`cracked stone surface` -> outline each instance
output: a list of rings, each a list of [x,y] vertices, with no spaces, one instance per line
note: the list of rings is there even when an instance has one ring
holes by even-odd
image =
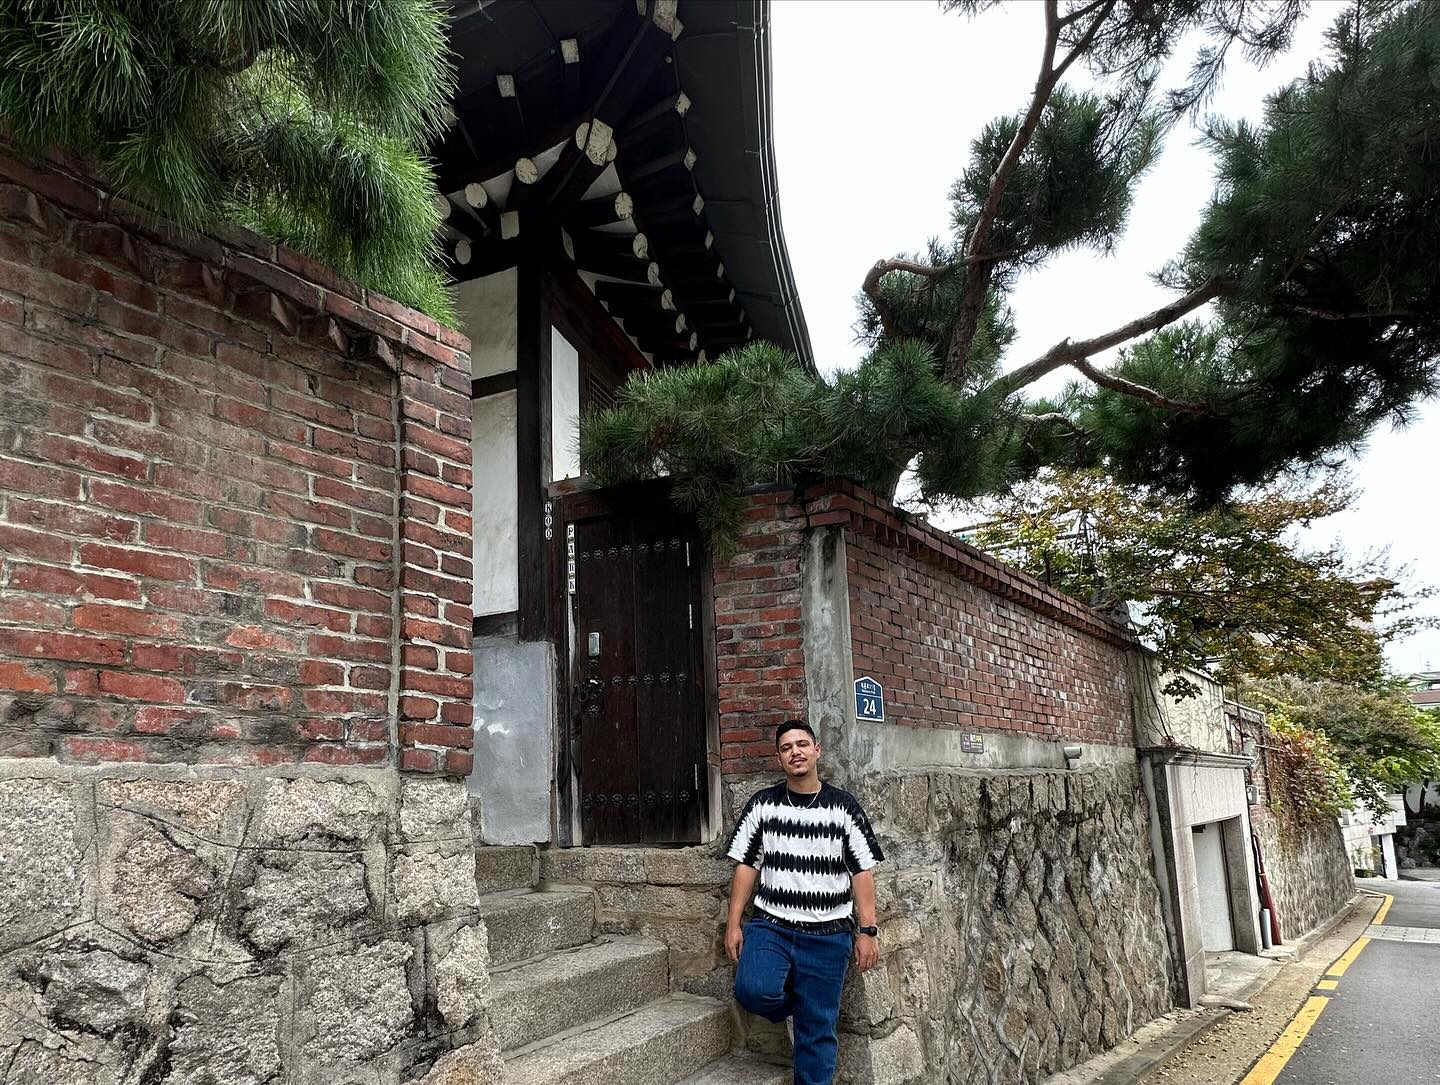
[[[151,824],[142,822],[124,841],[113,844],[109,889],[112,906],[121,922],[138,937],[154,945],[170,942],[184,934],[194,925],[201,909],[201,903],[217,885],[214,874],[199,857],[172,842]]]
[[[169,1048],[169,1072],[163,1080],[165,1085],[263,1085],[277,1080],[281,1069],[278,1039],[280,979],[271,976],[240,979],[221,985],[202,975],[182,982],[177,990],[178,1004],[175,1016],[180,1020]]]
[[[488,942],[484,926],[478,924],[461,928],[453,937],[447,953],[436,966],[437,1006],[449,1027],[463,1028],[479,1017],[488,999],[490,986]]]
[[[273,858],[284,865],[257,867],[254,882],[240,891],[244,916],[241,927],[247,940],[260,951],[274,951],[291,944],[312,944],[333,940],[349,922],[365,916],[369,910],[364,864],[356,857],[337,854],[292,854]]]
[[[469,802],[461,781],[421,781],[422,787],[398,786],[393,769],[277,779],[273,770],[216,770],[212,779],[141,766],[50,766],[37,776],[0,779],[0,1015],[8,1024],[0,1045],[0,1085],[400,1085],[464,1044],[465,1056],[447,1062],[436,1080],[451,1085],[495,1085],[499,1063],[493,1035],[484,1027],[489,991],[487,939],[475,916],[474,852],[467,832]],[[395,890],[403,907],[388,903],[390,932],[382,934],[382,906]]]
[[[322,1063],[357,1062],[371,1059],[389,1050],[410,1032],[415,1018],[405,969],[414,953],[410,946],[396,942],[384,942],[344,954],[318,958],[309,964],[309,1010],[314,1026],[313,1056]]]
[[[104,949],[62,951],[45,955],[37,964],[35,974],[45,984],[40,1006],[54,1020],[106,1035],[112,1034],[121,1027],[135,1022],[142,1016],[151,969],[147,963],[125,959]]]
[[[69,783],[63,780],[15,779],[0,781],[0,921],[0,950],[20,945],[66,926],[81,910],[84,895],[81,869],[83,853],[77,837],[77,818]]]
[[[381,821],[380,799],[373,790],[363,784],[341,781],[304,778],[296,780],[271,781],[262,801],[261,811],[255,834],[255,843],[265,846],[308,843],[313,846],[326,846],[328,842],[337,841],[353,844],[367,840],[373,835]]]
[[[395,856],[391,873],[391,889],[395,906],[392,920],[403,925],[434,919],[451,909],[466,909],[478,906],[479,900],[473,872],[473,851],[462,850],[451,856],[436,852]]]
[[[467,838],[471,835],[469,795],[463,788],[456,788],[451,780],[407,779],[402,782],[401,800],[399,814],[401,839],[408,841],[447,839],[460,837]]]

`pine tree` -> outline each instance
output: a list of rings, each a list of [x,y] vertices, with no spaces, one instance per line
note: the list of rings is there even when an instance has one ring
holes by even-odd
[[[784,419],[751,414],[748,423],[803,438],[750,461],[704,458],[699,418],[666,413],[686,408],[683,396],[654,394],[706,378],[682,375],[628,389],[616,416],[583,420],[586,445],[608,481],[654,470],[654,457],[626,460],[619,450],[670,451],[693,476],[686,492],[734,495],[743,485],[839,472],[889,494],[905,469],[914,469],[922,498],[941,503],[1003,492],[1046,466],[1103,467],[1118,479],[1206,505],[1224,501],[1239,487],[1270,483],[1286,471],[1327,463],[1385,420],[1404,420],[1414,402],[1437,391],[1440,337],[1440,96],[1440,4],[1361,0],[1345,8],[1330,31],[1327,57],[1269,99],[1261,124],[1206,121],[1204,135],[1219,164],[1218,187],[1187,245],[1158,274],[1176,293],[1172,302],[1101,334],[1063,339],[1037,358],[1017,363],[1005,355],[1015,331],[1007,300],[1017,280],[1061,251],[1081,247],[1104,251],[1121,237],[1135,187],[1178,122],[1203,110],[1232,51],[1260,64],[1284,50],[1306,6],[1298,0],[1046,0],[1046,35],[1033,97],[1023,113],[993,120],[972,144],[970,163],[951,191],[953,235],[921,252],[878,261],[862,284],[857,332],[869,348],[858,369],[831,382],[807,376],[828,430],[778,426]],[[1161,71],[1185,34],[1200,30],[1207,40],[1184,86],[1164,94],[1157,90]],[[1078,378],[1052,401],[1032,396],[1034,382],[1060,369]],[[1094,75],[1094,90],[1066,87],[1065,74],[1081,64]],[[985,0],[952,0],[944,6],[975,15],[995,5]],[[855,430],[864,426],[865,445],[847,458]],[[1120,347],[1108,369],[1093,358]],[[934,378],[917,379],[917,358]]]
[[[190,229],[230,220],[320,259],[345,275],[453,323],[453,306],[439,270],[433,176],[421,153],[443,126],[454,82],[445,39],[445,7],[435,0],[0,0],[0,118],[16,145],[36,153],[59,149],[91,159],[120,194],[170,223]]]

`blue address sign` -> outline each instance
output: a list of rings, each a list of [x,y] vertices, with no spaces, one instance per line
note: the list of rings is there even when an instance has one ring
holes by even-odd
[[[882,723],[885,719],[884,689],[874,678],[866,676],[858,679],[854,682],[855,696],[855,714],[857,720],[877,721]]]

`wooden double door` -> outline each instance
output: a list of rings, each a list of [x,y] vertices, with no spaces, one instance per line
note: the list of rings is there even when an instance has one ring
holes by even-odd
[[[708,805],[705,646],[707,566],[704,543],[692,520],[675,509],[661,493],[646,489],[626,495],[575,494],[563,503],[566,572],[561,581],[568,599],[569,753],[583,844],[698,843]]]

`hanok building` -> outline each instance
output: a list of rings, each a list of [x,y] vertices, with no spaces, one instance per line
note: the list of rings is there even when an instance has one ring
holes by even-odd
[[[577,444],[577,416],[612,402],[617,387],[633,373],[704,360],[757,338],[778,343],[809,363],[809,344],[781,233],[771,135],[769,60],[764,2],[749,0],[696,4],[609,2],[457,3],[451,36],[460,74],[455,123],[435,151],[444,201],[446,244],[472,357],[474,385],[475,774],[486,842],[631,843],[700,841],[718,818],[718,735],[705,710],[712,680],[705,545],[656,489],[605,497],[586,492]]]

